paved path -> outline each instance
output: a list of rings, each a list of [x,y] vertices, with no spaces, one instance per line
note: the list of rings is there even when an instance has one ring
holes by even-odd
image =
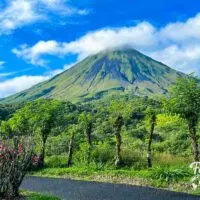
[[[35,177],[26,177],[22,185],[22,188],[37,192],[41,192],[54,195],[61,198],[63,200],[200,200],[200,197],[185,194],[156,189],[153,188],[124,185],[117,184],[101,183],[94,182],[76,181],[64,179],[43,178]]]

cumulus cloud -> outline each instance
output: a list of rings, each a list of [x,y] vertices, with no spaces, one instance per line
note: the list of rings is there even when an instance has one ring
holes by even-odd
[[[190,18],[184,22],[170,23],[165,27],[160,30],[160,34],[163,38],[176,42],[180,42],[180,43],[184,42],[184,43],[188,42],[191,43],[191,39],[193,39],[193,41],[200,40],[200,13],[195,16],[196,17]]]
[[[54,12],[55,14],[64,15],[72,15],[74,14],[83,15],[87,14],[85,10],[80,10],[76,8],[72,7],[71,7],[65,3],[61,0],[8,0],[7,6],[4,7],[6,8],[0,9],[0,34],[6,34],[11,32],[16,29],[39,20],[47,20],[48,18],[48,12]]]
[[[101,51],[108,49],[124,47],[135,48],[157,60],[158,60],[174,68],[187,73],[194,72],[200,74],[200,14],[198,14],[194,17],[189,19],[184,22],[180,22],[170,23],[164,27],[158,28],[147,22],[142,22],[132,27],[106,28],[92,32],[90,32],[78,39],[70,42],[61,42],[53,40],[45,41],[39,41],[32,46],[22,45],[12,50],[17,56],[34,65],[43,66],[48,65],[48,61],[44,57],[48,55],[55,56],[66,56],[70,54],[74,54],[78,56],[77,61],[79,61],[89,55],[95,54]],[[4,97],[22,90],[62,72],[76,63],[71,64],[66,64],[62,69],[52,70],[49,74],[42,76],[25,76],[19,77],[0,83],[0,97]],[[45,5],[51,5],[50,1],[56,3],[61,2],[58,0],[39,0],[47,3]]]
[[[47,55],[60,56],[64,56],[70,54],[74,54],[78,55],[78,60],[85,58],[86,56],[94,54],[107,49],[124,47],[135,48],[148,55],[175,68],[184,72],[190,72],[195,71],[200,73],[198,66],[200,63],[200,13],[184,22],[170,23],[164,27],[158,28],[147,22],[141,22],[135,26],[131,27],[107,28],[88,33],[75,41],[69,42],[60,42],[52,40],[50,41],[40,41],[32,46],[23,45],[17,48],[13,49],[13,51],[16,55],[33,64],[34,65],[38,65],[45,66],[47,63],[43,56]]]
[[[40,82],[48,79],[50,77],[46,76],[21,76],[9,80],[3,81],[5,82],[0,82],[0,98],[3,98],[10,95],[18,92],[28,88]]]
[[[29,62],[34,65],[46,66],[47,61],[41,58],[44,55],[52,55],[61,56],[66,55],[71,53],[80,55],[78,61],[89,55],[97,53],[106,49],[113,48],[118,48],[123,46],[139,48],[156,45],[157,42],[154,36],[155,31],[154,27],[150,24],[146,22],[137,25],[138,26],[128,28],[126,27],[115,29],[108,29],[108,28],[93,32],[87,34],[76,41],[68,42],[70,43],[61,42],[53,41],[55,40],[49,41],[40,41],[32,47],[28,47],[27,45],[23,45],[18,48],[13,49],[13,53]]]
[[[154,58],[155,59],[159,60],[168,65],[172,67],[178,69],[176,70],[182,71],[186,73],[196,72],[199,76],[200,74],[200,67],[199,69],[200,63],[200,45],[188,45],[181,47],[177,45],[171,45],[161,50],[150,53],[150,56]]]

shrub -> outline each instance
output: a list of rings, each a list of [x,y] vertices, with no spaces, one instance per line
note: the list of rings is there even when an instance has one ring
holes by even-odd
[[[46,166],[51,168],[51,167],[53,168],[58,167],[62,167],[60,168],[68,166],[67,165],[67,156],[49,156],[51,157],[47,157],[45,160],[45,164]]]
[[[134,150],[126,148],[122,150],[122,155],[123,165],[126,166],[133,166],[135,170],[136,169],[140,169],[145,167],[146,165],[146,159],[144,155],[146,155],[141,152],[137,151],[132,151]]]
[[[12,199],[14,197],[18,196],[18,194],[19,188],[21,184],[26,173],[30,167],[31,166],[33,149],[32,140],[30,137],[20,137],[16,136],[18,137],[13,137],[12,139],[8,139],[0,140],[0,198]]]
[[[96,145],[92,153],[92,160],[93,160],[97,163],[106,163],[114,161],[115,149],[115,147],[112,148],[109,144],[105,142],[106,143],[100,143]]]
[[[189,177],[193,176],[192,175],[191,171],[187,168],[178,168],[180,169],[166,168],[159,167],[152,169],[152,172],[150,176],[151,178],[155,179],[169,183],[170,182],[177,182],[179,180]]]

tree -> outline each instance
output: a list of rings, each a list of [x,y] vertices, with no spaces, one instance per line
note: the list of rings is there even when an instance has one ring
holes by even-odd
[[[41,167],[41,169],[44,165],[45,151],[46,147],[46,142],[53,128],[54,129],[56,127],[57,123],[57,118],[61,116],[61,113],[63,113],[63,105],[61,102],[54,100],[38,100],[31,104],[29,108],[32,110],[32,119],[35,125],[36,125],[36,129],[40,136],[42,141],[42,143],[40,155],[39,167]]]
[[[189,135],[191,139],[194,161],[199,161],[199,152],[197,138],[196,131],[197,133],[197,125],[199,120],[200,112],[200,89],[199,80],[195,77],[192,75],[186,76],[188,77],[178,79],[177,83],[171,88],[170,92],[170,96],[169,100],[165,102],[165,105],[168,110],[172,113],[178,114],[181,117],[187,122]]]
[[[41,144],[42,142],[40,156],[39,167],[43,167],[44,163],[45,153],[45,147],[47,139],[52,130],[56,127],[63,111],[63,103],[55,100],[47,99],[49,100],[42,99],[41,100],[37,100],[33,102],[29,103],[22,108],[18,110],[8,122],[10,127],[11,127],[11,133],[19,133],[24,135],[28,135],[29,133],[30,132],[34,134],[38,134],[41,139]]]
[[[114,129],[116,140],[116,153],[115,166],[119,167],[119,165],[120,167],[122,163],[121,154],[121,146],[122,142],[121,131],[122,127],[124,124],[124,120],[122,116],[120,115],[119,115],[116,120],[114,124]]]
[[[82,115],[81,113],[80,120],[83,127],[85,138],[86,136],[87,146],[87,163],[89,164],[91,160],[92,143],[92,116],[89,114],[83,113]]]
[[[70,167],[72,164],[73,155],[74,145],[74,141],[75,135],[77,131],[78,130],[76,126],[72,126],[72,128],[68,131],[71,132],[71,137],[70,138],[69,145],[68,154],[67,167]]]
[[[150,169],[152,166],[152,143],[154,134],[154,130],[156,125],[157,118],[157,114],[160,113],[161,107],[161,106],[160,102],[156,101],[157,100],[150,99],[148,105],[147,109],[145,111],[146,118],[148,122],[149,127],[149,131],[147,151],[147,165]]]
[[[116,145],[116,150],[115,161],[115,165],[116,167],[120,167],[122,165],[121,148],[122,142],[122,138],[121,134],[122,128],[124,124],[124,116],[127,117],[130,113],[130,109],[131,111],[130,105],[126,104],[126,106],[125,107],[123,103],[116,101],[112,101],[110,108],[111,120],[113,125],[114,135],[115,133]],[[113,120],[114,118],[114,122]]]

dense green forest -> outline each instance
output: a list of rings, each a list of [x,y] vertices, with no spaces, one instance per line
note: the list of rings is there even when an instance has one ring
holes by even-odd
[[[138,168],[152,167],[152,156],[154,162],[177,162],[173,158],[178,157],[185,158],[188,162],[192,161],[192,154],[195,160],[198,160],[198,144],[199,136],[198,127],[200,90],[197,81],[192,77],[180,79],[172,89],[169,97],[163,97],[159,96],[152,98],[129,95],[112,96],[108,96],[99,100],[82,103],[73,104],[69,102],[65,102],[49,99],[42,99],[31,102],[18,105],[1,105],[0,109],[1,121],[1,135],[24,134],[32,134],[35,139],[35,154],[40,155],[41,160],[40,164],[43,168],[45,156],[52,158],[58,165],[59,157],[65,158],[61,165],[65,166],[69,166],[73,164],[88,164],[92,162],[105,165],[126,166]]]

